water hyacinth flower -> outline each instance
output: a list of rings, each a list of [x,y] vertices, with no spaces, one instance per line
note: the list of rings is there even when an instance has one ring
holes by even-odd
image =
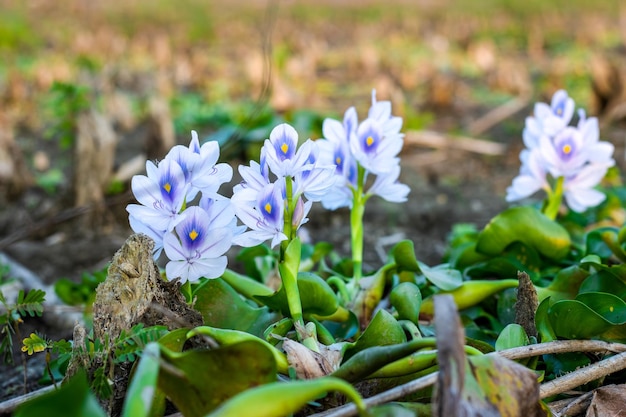
[[[190,184],[190,188],[187,198],[188,201],[193,200],[198,192],[202,192],[204,196],[211,195],[215,195],[222,184],[231,180],[233,172],[231,166],[224,163],[216,164],[220,154],[218,142],[209,141],[200,146],[197,132],[192,130],[192,139],[188,147],[177,145],[172,148],[165,157],[165,159],[176,161],[181,167],[185,176],[185,181]]]
[[[210,215],[198,205],[186,209],[182,215],[182,220],[175,226],[175,233],[167,233],[164,238],[164,250],[170,261],[166,264],[166,274],[171,279],[180,277],[182,281],[195,281],[201,277],[216,278],[223,274],[227,265],[226,251],[232,246],[232,230],[228,227],[212,227]]]
[[[551,136],[557,133],[569,124],[573,116],[575,105],[574,100],[568,96],[567,92],[563,90],[559,90],[554,94],[549,106],[545,103],[536,103],[534,107],[534,115],[527,118],[523,134],[524,143],[527,148],[531,149],[539,145],[539,139],[543,134]]]
[[[403,145],[403,136],[400,132],[403,118],[391,116],[391,103],[387,101],[376,101],[375,90],[372,95],[372,105],[368,113],[368,118],[359,124],[355,110],[352,106],[345,113],[343,123],[332,119],[325,119],[323,126],[324,139],[318,141],[320,150],[320,159],[326,163],[335,163],[337,167],[335,172],[336,180],[331,191],[321,201],[324,207],[332,210],[342,207],[353,207],[356,190],[365,186],[368,176],[377,175],[373,185],[367,190],[362,190],[365,199],[377,195],[390,202],[405,202],[410,188],[398,182],[400,168],[398,155]],[[386,189],[381,184],[393,186],[393,191]],[[359,178],[359,169],[363,170]]]
[[[601,203],[605,198],[604,194],[594,189],[606,174],[607,170],[616,163],[613,158],[614,146],[610,143],[600,141],[598,121],[593,117],[587,118],[583,110],[579,111],[580,119],[577,126],[567,126],[573,114],[574,101],[563,91],[559,90],[554,95],[551,106],[541,103],[535,106],[536,115],[526,119],[526,127],[524,133],[524,141],[527,147],[520,154],[521,165],[520,172],[507,190],[506,200],[510,202],[525,198],[542,189],[546,191],[549,200],[543,211],[554,219],[562,198],[573,211],[582,212]]]
[[[175,225],[179,214],[186,201],[186,196],[190,186],[185,180],[184,172],[178,163],[172,160],[164,159],[158,166],[148,160],[146,164],[147,176],[137,175],[132,178],[131,188],[135,197],[140,204],[129,204],[127,210],[132,217],[148,225],[156,231],[171,231]]]
[[[209,219],[210,224],[219,224],[224,227],[228,224],[232,234],[241,233],[241,228],[237,229],[234,210],[218,192],[219,187],[232,179],[232,168],[227,164],[216,164],[219,157],[219,145],[214,142],[208,142],[200,146],[197,133],[193,131],[189,147],[178,145],[172,148],[165,158],[157,164],[148,160],[146,164],[147,175],[135,175],[131,182],[131,188],[139,204],[131,204],[127,206],[130,226],[135,232],[146,234],[155,241],[154,258],[158,259],[164,247],[165,238],[172,240],[169,235],[176,234],[175,229],[179,223],[183,221],[187,206],[193,202],[200,195],[200,205],[207,214],[212,213]]]
[[[267,184],[261,191],[257,191],[251,188],[243,188],[233,195],[232,199],[237,217],[250,229],[234,238],[233,243],[244,247],[257,245],[271,239],[271,247],[274,247],[281,242],[288,239],[287,235],[283,232],[284,224],[284,213],[285,205],[281,183]],[[253,205],[249,201],[254,201]]]
[[[298,135],[295,129],[289,125],[285,123],[277,126],[271,131],[269,139],[266,139],[263,148],[265,150],[266,162],[271,172],[280,177],[293,176],[299,171],[305,168],[311,149],[312,142],[308,140],[303,145],[298,148]]]
[[[308,220],[306,216],[313,201],[319,201],[328,193],[334,183],[335,164],[323,164],[318,157],[319,151],[317,142],[307,140],[298,148],[298,135],[294,128],[287,124],[281,124],[273,129],[261,150],[260,162],[251,161],[249,166],[240,166],[239,170],[243,181],[234,187],[232,200],[237,216],[250,230],[234,238],[235,243],[242,246],[253,246],[270,239],[272,248],[279,243],[291,239],[300,226]]]

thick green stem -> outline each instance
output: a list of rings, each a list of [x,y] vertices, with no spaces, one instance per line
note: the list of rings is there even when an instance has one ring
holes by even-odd
[[[356,189],[353,190],[353,206],[351,212],[351,243],[352,247],[353,277],[356,283],[358,282],[362,276],[363,250],[363,220],[366,198],[363,194],[365,171],[364,167],[358,166],[358,176]]]
[[[292,233],[292,221],[294,209],[293,199],[292,192],[293,185],[292,178],[289,176],[285,177],[286,201],[284,212],[284,223],[283,232],[287,237],[288,239],[282,242],[280,248],[280,256],[281,260],[284,259],[286,249],[289,244],[293,238]]]
[[[288,245],[284,253],[284,257],[280,262],[279,267],[279,271],[284,289],[286,294],[289,307],[290,314],[294,322],[301,325],[300,328],[304,329],[304,324],[302,308],[297,279],[301,254],[301,247],[299,239],[295,237]],[[303,340],[303,335],[298,332],[299,339]]]
[[[554,190],[549,190],[546,200],[542,209],[543,214],[552,220],[556,219],[559,210],[562,202],[563,192],[563,187],[564,177],[559,177],[556,181],[554,188]]]

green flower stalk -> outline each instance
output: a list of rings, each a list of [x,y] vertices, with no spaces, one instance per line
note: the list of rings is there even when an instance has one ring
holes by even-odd
[[[350,220],[354,285],[362,278],[364,219],[365,204],[371,196],[376,195],[390,202],[405,202],[409,191],[408,186],[399,183],[400,168],[398,155],[403,145],[403,136],[400,132],[403,119],[391,116],[391,103],[387,101],[377,101],[373,91],[372,104],[367,117],[359,125],[355,108],[347,109],[342,123],[332,119],[325,119],[323,127],[324,139],[320,140],[320,160],[336,166],[334,183],[330,191],[321,200],[324,207],[332,210],[342,207],[351,207]],[[367,190],[368,178],[376,177]]]
[[[315,142],[308,140],[298,148],[298,135],[294,128],[286,124],[281,124],[272,130],[261,151],[260,164],[252,161],[249,167],[240,167],[239,171],[243,179],[242,183],[235,187],[232,199],[237,217],[250,229],[234,237],[233,242],[242,246],[253,246],[271,239],[271,247],[281,244],[278,269],[288,301],[290,313],[298,330],[298,336],[301,341],[308,338],[305,328],[297,279],[300,266],[301,246],[297,234],[299,227],[307,221],[307,216],[313,201],[317,201],[331,188],[334,165],[324,165],[317,162],[318,149]]]

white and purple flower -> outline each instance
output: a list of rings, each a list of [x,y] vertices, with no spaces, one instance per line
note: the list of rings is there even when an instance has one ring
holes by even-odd
[[[232,236],[242,233],[241,227],[237,227],[235,214],[231,202],[217,193],[219,187],[232,178],[232,168],[227,164],[216,164],[219,157],[219,146],[213,142],[208,142],[200,146],[196,132],[192,132],[192,139],[189,147],[178,145],[172,148],[163,160],[157,164],[150,161],[146,163],[147,175],[137,175],[132,178],[131,188],[139,204],[130,204],[127,208],[130,226],[135,232],[146,234],[155,241],[154,258],[158,259],[164,248],[169,261],[170,278],[181,276],[184,279],[197,279],[199,271],[205,266],[212,265],[214,271],[218,271],[225,258],[214,262],[210,260],[219,256],[215,256],[215,248],[230,247]],[[203,237],[208,229],[217,230],[210,239]],[[199,206],[188,207],[200,193]],[[213,272],[205,272],[202,276],[215,277]],[[226,239],[218,245],[216,241],[217,237]]]
[[[226,251],[232,246],[232,230],[228,225],[221,227],[215,227],[212,223],[210,215],[202,208],[197,206],[193,206],[186,209],[182,215],[182,220],[175,226],[175,233],[167,233],[164,238],[164,249],[169,261],[166,265],[166,274],[170,279],[179,278],[183,281],[195,281],[201,277],[216,278],[223,274],[227,264]],[[213,220],[220,218],[218,214]]]
[[[535,116],[527,118],[524,133],[524,142],[527,147],[520,154],[521,165],[520,172],[507,190],[506,200],[510,202],[526,198],[543,188],[548,194],[553,192],[551,184],[561,178],[563,194],[566,203],[573,211],[582,212],[601,203],[605,198],[604,194],[594,189],[606,174],[607,170],[616,163],[613,158],[614,147],[611,143],[599,141],[599,128],[597,118],[587,118],[583,110],[579,111],[580,119],[577,126],[568,126],[574,111],[574,102],[562,89],[555,93],[550,106],[539,102],[535,107]]]
[[[335,175],[336,180],[331,191],[321,201],[324,207],[332,210],[342,207],[353,207],[356,189],[364,186],[369,175],[377,176],[371,186],[364,194],[366,199],[375,194],[390,202],[405,202],[410,189],[398,182],[400,168],[398,155],[403,147],[403,136],[400,132],[403,118],[391,116],[391,103],[387,101],[377,101],[375,91],[372,92],[372,105],[369,110],[367,118],[359,124],[355,110],[352,106],[345,113],[343,123],[332,119],[325,119],[323,126],[324,139],[319,140],[320,159],[326,163],[334,163],[336,167]],[[358,177],[360,168],[363,176]]]

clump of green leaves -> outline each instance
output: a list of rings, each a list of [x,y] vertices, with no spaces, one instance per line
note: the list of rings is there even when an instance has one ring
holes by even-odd
[[[54,285],[55,292],[64,303],[71,306],[84,306],[84,310],[85,316],[90,316],[94,301],[97,287],[101,283],[106,279],[107,273],[107,266],[99,271],[83,273],[79,282],[77,283],[67,278],[60,278]]]
[[[0,333],[2,336],[2,342],[0,342],[0,353],[4,363],[14,364],[13,351],[13,335],[20,336],[19,331],[19,325],[23,322],[22,318],[28,316],[33,317],[42,315],[43,311],[43,304],[46,294],[44,290],[34,289],[26,293],[22,290],[19,291],[17,299],[14,304],[8,302],[0,290],[0,301],[2,304],[4,312],[0,315]]]
[[[67,149],[71,147],[74,142],[78,115],[89,108],[91,100],[89,87],[63,82],[54,82],[49,92],[49,96],[46,101],[46,106],[49,112],[52,124],[46,132],[45,137],[58,139],[62,149]]]

